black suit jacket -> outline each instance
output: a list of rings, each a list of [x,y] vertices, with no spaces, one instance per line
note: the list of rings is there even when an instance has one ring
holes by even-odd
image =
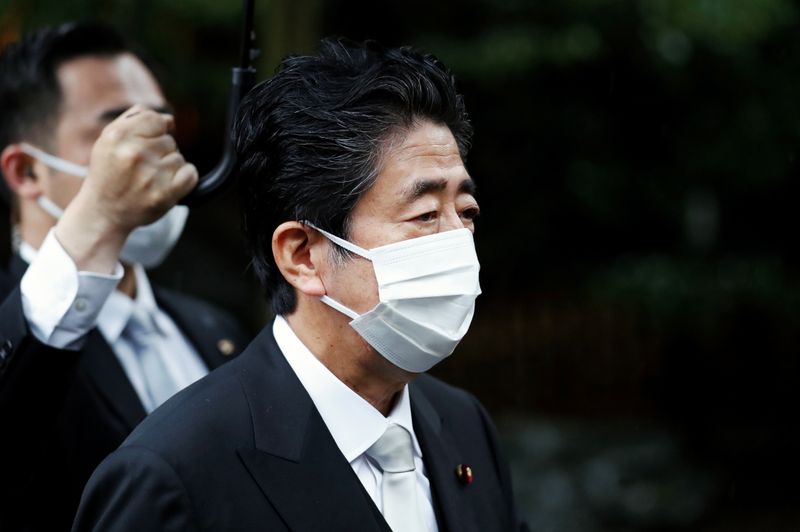
[[[175,396],[149,416],[98,468],[86,486],[73,531],[123,531],[386,531],[390,530],[333,439],[310,398],[279,349],[268,326],[240,357]],[[508,470],[500,455],[491,421],[475,397],[424,374],[410,385],[412,415],[429,476],[439,528],[443,531],[500,531],[518,529]],[[458,463],[472,466],[475,481],[468,485],[461,482],[455,473]]]
[[[30,333],[22,311],[19,282],[27,265],[18,257],[14,257],[7,275],[0,280],[0,404],[0,531],[31,530],[54,531],[69,530],[85,483],[101,460],[119,446],[146,414],[139,399],[110,346],[96,328],[90,332],[82,349],[75,351],[58,350],[42,344]],[[155,289],[158,305],[170,315],[211,370],[220,365],[246,345],[248,339],[239,325],[226,314],[206,303],[172,291]],[[224,357],[217,344],[225,337],[233,342],[234,352]]]

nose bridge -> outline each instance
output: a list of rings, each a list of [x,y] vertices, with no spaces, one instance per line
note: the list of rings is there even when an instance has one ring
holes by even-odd
[[[454,204],[451,203],[447,205],[441,217],[440,230],[441,232],[464,228],[465,226],[464,222],[460,216]]]

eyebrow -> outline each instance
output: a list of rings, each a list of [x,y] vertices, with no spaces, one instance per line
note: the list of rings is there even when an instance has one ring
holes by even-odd
[[[112,108],[101,113],[98,117],[98,121],[103,122],[111,122],[128,110],[131,107],[121,107],[119,108]],[[174,113],[174,109],[170,104],[166,104],[162,106],[150,108],[159,113],[172,114]]]
[[[410,203],[427,194],[440,192],[446,188],[448,183],[446,179],[423,179],[416,181],[407,189],[403,195],[406,202]],[[476,190],[476,186],[474,182],[471,178],[465,178],[459,185],[458,192],[474,195]]]

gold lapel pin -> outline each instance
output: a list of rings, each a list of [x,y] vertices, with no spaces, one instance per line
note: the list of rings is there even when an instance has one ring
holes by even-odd
[[[235,344],[231,340],[227,338],[222,338],[217,343],[217,347],[221,354],[226,357],[230,356],[234,353],[235,349]]]
[[[461,483],[465,485],[468,485],[472,483],[474,479],[473,472],[472,468],[468,465],[464,464],[459,464],[456,468],[456,475]]]

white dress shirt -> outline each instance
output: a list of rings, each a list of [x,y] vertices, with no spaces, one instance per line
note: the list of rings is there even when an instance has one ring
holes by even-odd
[[[310,396],[339,449],[347,460],[379,510],[383,512],[381,489],[383,473],[365,456],[365,451],[381,437],[390,423],[400,425],[411,434],[416,471],[418,505],[423,520],[427,525],[427,530],[434,532],[438,530],[432,503],[430,485],[422,458],[422,453],[413,427],[408,386],[404,388],[388,417],[384,417],[380,412],[341,381],[322,364],[300,340],[282,316],[276,316],[273,326],[273,333],[277,343],[289,364]]]
[[[113,274],[107,275],[90,272],[79,272],[74,262],[61,245],[51,229],[38,251],[23,241],[19,244],[20,257],[30,264],[20,283],[23,312],[34,336],[43,343],[58,348],[75,350],[80,349],[88,332],[96,325],[102,335],[110,345],[148,414],[158,406],[151,399],[134,343],[122,333],[135,309],[150,316],[158,333],[155,337],[156,350],[176,392],[207,374],[208,368],[169,316],[157,306],[147,275],[141,265],[133,265],[137,288],[135,300],[115,289],[123,274],[123,267],[118,263]]]

